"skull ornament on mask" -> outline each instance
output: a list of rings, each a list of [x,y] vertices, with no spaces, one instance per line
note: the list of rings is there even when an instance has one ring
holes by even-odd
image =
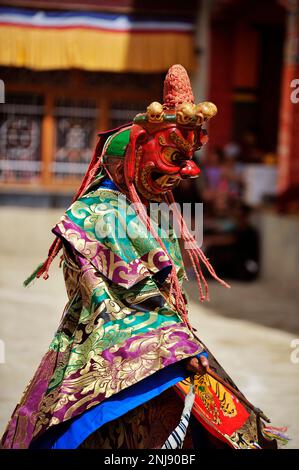
[[[156,102],[154,102],[150,104],[147,109],[148,119],[151,122],[162,122],[164,114],[163,107],[160,103]]]

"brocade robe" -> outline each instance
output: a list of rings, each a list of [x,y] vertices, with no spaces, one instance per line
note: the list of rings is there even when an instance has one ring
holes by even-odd
[[[38,369],[15,410],[2,440],[3,448],[27,448],[58,430],[63,431],[111,400],[119,407],[126,404],[131,391],[135,393],[136,407],[155,397],[154,409],[159,412],[161,427],[165,413],[162,408],[172,415],[170,386],[175,386],[179,396],[183,397],[187,394],[190,384],[187,372],[178,372],[176,368],[185,359],[207,350],[211,368],[227,382],[237,388],[213,356],[182,320],[169,301],[167,283],[167,276],[171,268],[171,258],[182,282],[184,271],[178,240],[173,232],[165,233],[161,227],[156,226],[168,252],[163,251],[158,242],[149,235],[127,199],[120,192],[102,187],[95,187],[71,205],[54,229],[54,233],[62,239],[64,247],[63,266],[68,299],[60,325]],[[236,398],[229,390],[206,374],[194,378],[196,397],[193,413],[198,422],[218,441],[235,448],[253,448],[264,440],[260,432],[256,414]],[[157,401],[165,392],[169,399]]]

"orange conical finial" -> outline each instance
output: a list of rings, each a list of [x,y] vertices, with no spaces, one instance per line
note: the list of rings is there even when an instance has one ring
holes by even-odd
[[[194,104],[194,98],[189,77],[186,70],[183,66],[179,64],[175,64],[169,69],[164,82],[164,109],[175,109],[179,104],[186,103],[190,103]]]

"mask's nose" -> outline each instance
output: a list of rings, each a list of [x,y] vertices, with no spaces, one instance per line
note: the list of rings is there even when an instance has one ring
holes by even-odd
[[[193,160],[189,160],[185,162],[181,168],[179,173],[180,173],[181,178],[193,178],[197,177],[200,173],[201,170],[199,168],[195,163]]]

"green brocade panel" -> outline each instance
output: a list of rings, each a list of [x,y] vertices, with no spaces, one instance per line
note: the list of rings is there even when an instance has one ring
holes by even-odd
[[[133,206],[123,194],[109,189],[100,188],[91,192],[74,202],[66,214],[72,222],[76,224],[80,229],[87,233],[90,238],[101,243],[128,263],[137,259],[155,249],[160,248],[158,241],[148,232],[145,226],[140,220],[135,211]],[[178,241],[172,229],[167,233],[162,229],[153,221],[153,225],[156,229],[164,244],[169,255],[174,262],[178,269],[183,268],[183,264]]]

